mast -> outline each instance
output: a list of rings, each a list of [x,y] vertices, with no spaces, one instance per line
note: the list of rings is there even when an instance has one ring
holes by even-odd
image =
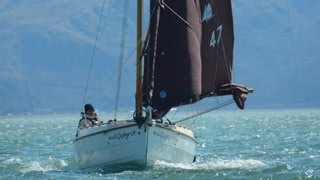
[[[142,18],[143,4],[143,0],[137,0],[137,43],[136,62],[136,97],[135,106],[136,118],[139,119],[142,117],[142,73],[142,63],[141,59],[142,55]]]

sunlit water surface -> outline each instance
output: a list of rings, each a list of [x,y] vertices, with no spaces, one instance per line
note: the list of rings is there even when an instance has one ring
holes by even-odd
[[[73,142],[79,117],[77,114],[65,115],[52,115],[0,116],[0,179],[133,179],[254,179],[320,179],[320,109],[296,109],[294,110],[275,110],[219,111],[208,114],[185,123],[194,128],[198,140],[197,151],[197,162],[192,164],[174,164],[163,162],[157,162],[153,168],[134,168],[127,170],[121,170],[126,168],[120,168],[110,170],[86,171],[80,170],[77,166],[74,156]]]

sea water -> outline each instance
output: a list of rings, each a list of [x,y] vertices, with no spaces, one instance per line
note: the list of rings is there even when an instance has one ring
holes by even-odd
[[[141,168],[113,171],[92,171],[80,170],[77,166],[74,156],[73,143],[79,118],[77,114],[46,115],[0,116],[0,179],[320,179],[320,109],[298,109],[290,110],[279,109],[275,110],[216,111],[185,122],[194,129],[198,142],[196,152],[197,162],[188,164],[175,164],[159,161],[153,168]]]

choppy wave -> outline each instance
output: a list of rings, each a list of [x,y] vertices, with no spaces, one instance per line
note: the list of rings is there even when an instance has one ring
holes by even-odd
[[[262,162],[257,160],[249,159],[247,160],[237,159],[235,160],[220,160],[212,162],[204,162],[189,164],[173,163],[169,163],[162,161],[156,161],[155,166],[155,168],[173,168],[191,170],[209,170],[238,169],[251,169],[263,167],[266,165]]]
[[[254,111],[244,114],[216,113],[206,117],[196,123],[194,129],[198,138],[197,151],[197,162],[192,164],[175,164],[158,161],[153,168],[134,168],[122,171],[127,166],[113,166],[102,171],[84,171],[79,169],[74,158],[73,141],[77,119],[54,116],[44,116],[40,117],[28,116],[23,119],[19,117],[11,117],[7,120],[0,121],[3,129],[0,133],[1,138],[0,145],[0,179],[15,179],[19,177],[30,179],[94,179],[101,176],[105,179],[154,179],[158,177],[165,179],[233,179],[237,178],[244,179],[316,179],[320,177],[319,154],[320,143],[319,139],[320,119],[320,111],[306,110],[304,111],[283,112],[265,111]]]
[[[19,158],[16,157],[12,157],[2,162],[3,165],[10,168],[22,173],[32,172],[41,172],[54,171],[58,171],[63,170],[67,165],[68,167],[68,163],[66,160],[60,159],[56,159],[49,157],[50,158],[46,161],[27,160],[23,160]]]

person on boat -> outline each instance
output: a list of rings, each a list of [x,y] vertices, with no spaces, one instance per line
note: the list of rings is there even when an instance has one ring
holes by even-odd
[[[84,107],[84,112],[81,112],[81,114],[82,118],[79,121],[78,127],[81,128],[97,125],[101,124],[103,122],[98,119],[97,114],[95,111],[94,107],[90,104],[85,104]]]

